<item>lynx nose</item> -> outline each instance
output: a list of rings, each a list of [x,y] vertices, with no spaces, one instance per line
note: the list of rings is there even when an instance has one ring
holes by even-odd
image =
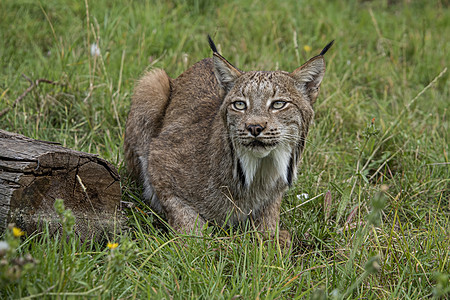
[[[266,128],[259,124],[249,124],[251,125],[247,125],[246,128],[254,137],[256,137]]]

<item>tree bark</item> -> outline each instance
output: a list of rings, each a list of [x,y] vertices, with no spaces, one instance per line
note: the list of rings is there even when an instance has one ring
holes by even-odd
[[[104,238],[111,233],[119,230],[124,220],[120,205],[121,196],[119,176],[113,165],[95,155],[65,148],[55,143],[31,139],[24,136],[0,130],[0,234],[11,222],[29,234],[38,231],[42,231],[43,226],[48,226],[51,234],[61,230],[60,219],[54,208],[55,199],[63,199],[66,209],[71,209],[76,220],[74,230],[82,241],[93,239],[99,240]]]

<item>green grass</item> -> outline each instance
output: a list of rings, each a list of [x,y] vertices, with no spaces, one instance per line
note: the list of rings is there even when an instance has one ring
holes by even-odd
[[[11,108],[0,120],[0,128],[35,138],[59,142],[68,147],[97,154],[117,165],[122,175],[123,200],[136,202],[136,207],[129,210],[129,230],[117,234],[112,241],[120,245],[112,251],[103,244],[79,245],[76,240],[48,236],[47,232],[18,239],[9,230],[1,239],[8,241],[10,248],[0,259],[0,298],[100,298],[253,299],[257,298],[412,299],[448,297],[450,292],[450,241],[449,110],[449,60],[450,13],[448,1],[258,1],[254,0],[232,1],[86,1],[43,1],[0,1],[0,110]],[[160,67],[174,78],[195,62],[212,54],[205,39],[208,33],[212,35],[222,54],[240,69],[280,69],[292,71],[333,39],[337,41],[326,56],[327,71],[315,109],[315,122],[311,129],[297,182],[283,200],[281,224],[294,235],[292,254],[288,256],[273,243],[261,240],[251,230],[234,232],[215,230],[204,238],[177,236],[154,225],[155,217],[140,199],[139,189],[127,178],[123,165],[123,133],[134,83],[146,69]],[[41,78],[57,81],[58,85],[42,83],[13,107],[15,101],[29,86],[22,73],[34,80]],[[99,43],[101,56],[90,56],[90,49],[93,42]],[[309,194],[308,200],[299,200],[297,194]],[[310,46],[313,51],[305,52],[304,45]]]

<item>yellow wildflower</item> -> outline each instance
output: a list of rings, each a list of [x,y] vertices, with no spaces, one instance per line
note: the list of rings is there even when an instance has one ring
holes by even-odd
[[[107,246],[109,249],[113,249],[117,248],[119,244],[117,243],[111,243],[109,242],[108,241]]]
[[[23,236],[25,233],[25,232],[21,230],[21,229],[17,227],[14,227],[12,228],[13,234],[16,238],[17,237]]]
[[[305,52],[310,52],[312,50],[311,46],[307,45],[306,44],[303,48]]]

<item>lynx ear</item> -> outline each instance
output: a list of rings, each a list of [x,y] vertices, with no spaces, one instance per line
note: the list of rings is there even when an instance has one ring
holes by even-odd
[[[213,52],[214,73],[218,81],[224,90],[227,92],[234,86],[234,83],[237,78],[242,75],[242,72],[227,61],[224,57],[219,54],[215,45],[210,36],[208,35],[209,44]]]
[[[320,85],[324,76],[325,70],[325,61],[323,56],[333,44],[335,42],[333,40],[322,50],[320,54],[314,57],[304,64],[292,72],[291,75],[296,81],[297,88],[310,99],[311,104],[313,104],[317,98],[319,91]]]

